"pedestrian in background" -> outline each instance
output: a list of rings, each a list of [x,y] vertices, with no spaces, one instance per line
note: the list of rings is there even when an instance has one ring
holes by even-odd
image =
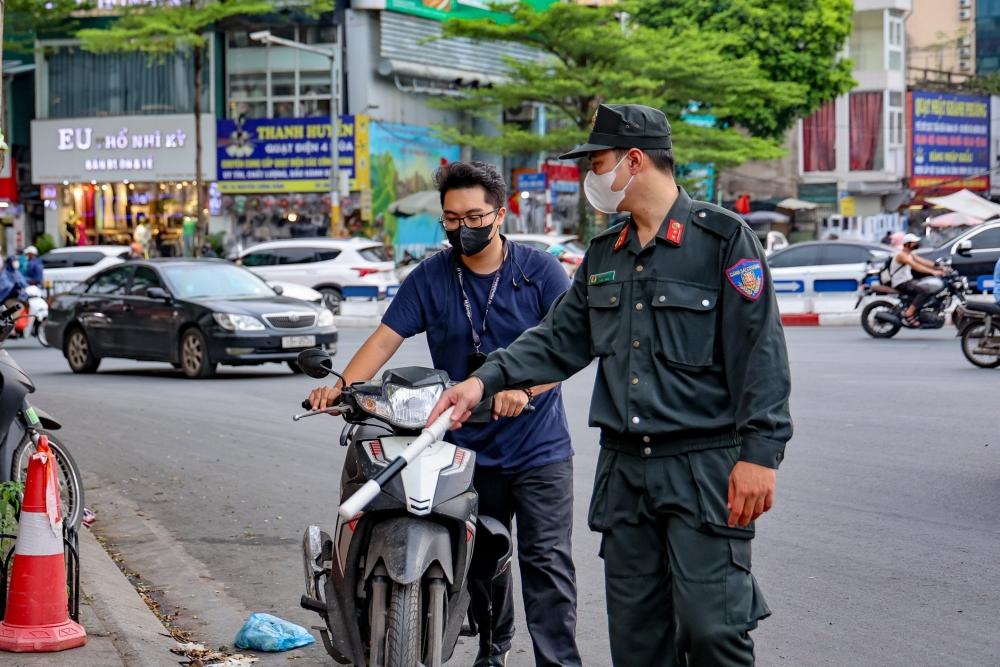
[[[349,383],[371,378],[393,356],[405,339],[425,332],[434,367],[446,371],[453,380],[464,379],[484,362],[488,353],[506,346],[542,320],[552,303],[568,288],[568,278],[557,260],[547,253],[506,240],[500,233],[506,215],[504,178],[494,166],[479,162],[455,162],[439,169],[436,178],[443,210],[441,223],[451,246],[418,264],[402,284],[379,326],[342,372]],[[518,554],[526,619],[533,644],[535,665],[549,667],[576,667],[582,665],[576,643],[577,591],[571,544],[573,517],[573,452],[559,386],[553,383],[526,383],[516,389],[495,392],[492,422],[472,425],[448,436],[454,444],[476,451],[474,486],[479,495],[479,513],[499,520],[510,530],[516,516]],[[470,616],[479,631],[480,649],[473,667],[503,667],[514,635],[513,581],[509,569],[494,580],[471,580]],[[339,385],[314,390],[309,398],[313,409],[330,406],[340,396]],[[536,411],[521,415],[528,402]]]
[[[470,407],[501,390],[563,380],[589,365],[594,357],[600,359],[589,423],[601,429],[601,448],[589,517],[591,529],[601,532],[612,660],[619,667],[674,665],[724,667],[754,665],[754,648],[750,633],[770,612],[750,570],[754,520],[772,507],[778,466],[792,432],[788,406],[790,383],[784,334],[762,247],[750,227],[736,215],[711,204],[692,200],[674,181],[671,131],[663,112],[640,105],[600,105],[589,141],[563,158],[589,157],[591,170],[583,187],[591,206],[606,214],[629,210],[630,220],[595,237],[569,291],[555,304],[543,322],[497,353],[467,380],[444,392],[430,419],[453,405],[455,426],[468,418]]]

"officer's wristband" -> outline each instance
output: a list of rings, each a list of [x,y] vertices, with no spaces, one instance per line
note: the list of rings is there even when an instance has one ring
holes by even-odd
[[[533,396],[534,398],[533,392],[531,388],[523,388],[522,391],[527,395],[529,405],[533,400]]]

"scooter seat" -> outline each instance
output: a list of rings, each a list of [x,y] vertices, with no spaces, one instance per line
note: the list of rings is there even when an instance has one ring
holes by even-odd
[[[884,285],[875,283],[877,284],[872,284],[870,289],[874,293],[890,295],[891,294],[899,294],[898,290],[889,286]]]
[[[994,303],[986,302],[970,302],[965,303],[965,308],[968,310],[985,313],[987,314],[1000,316],[1000,304],[993,302]]]

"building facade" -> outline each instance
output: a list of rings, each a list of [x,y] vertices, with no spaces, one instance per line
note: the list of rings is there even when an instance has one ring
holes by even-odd
[[[906,44],[905,17],[912,8],[910,0],[856,0],[853,29],[845,52],[854,64],[853,76],[859,84],[849,93],[827,103],[811,116],[801,121],[798,127],[800,185],[799,198],[821,204],[820,213],[863,216],[895,211],[907,197],[905,102],[906,98]]]
[[[907,46],[907,75],[909,86],[920,87],[932,83],[948,85],[962,83],[975,73],[977,64],[976,35],[976,0],[913,0],[911,13],[907,14],[905,23]]]

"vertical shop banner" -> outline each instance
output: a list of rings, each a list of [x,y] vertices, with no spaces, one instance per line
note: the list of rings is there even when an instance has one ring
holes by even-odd
[[[217,131],[217,155],[219,191],[223,194],[322,193],[330,190],[330,140],[331,128],[328,117],[311,118],[243,119],[219,119]],[[364,116],[342,116],[340,120],[338,142],[340,172],[349,180],[350,191],[365,189],[370,183],[367,149],[368,118]],[[364,133],[364,144],[358,145],[359,127]]]
[[[911,91],[907,112],[910,130],[909,156],[910,187],[953,190],[965,188],[976,190],[989,190],[990,179],[987,173],[990,169],[990,97],[923,91]]]

